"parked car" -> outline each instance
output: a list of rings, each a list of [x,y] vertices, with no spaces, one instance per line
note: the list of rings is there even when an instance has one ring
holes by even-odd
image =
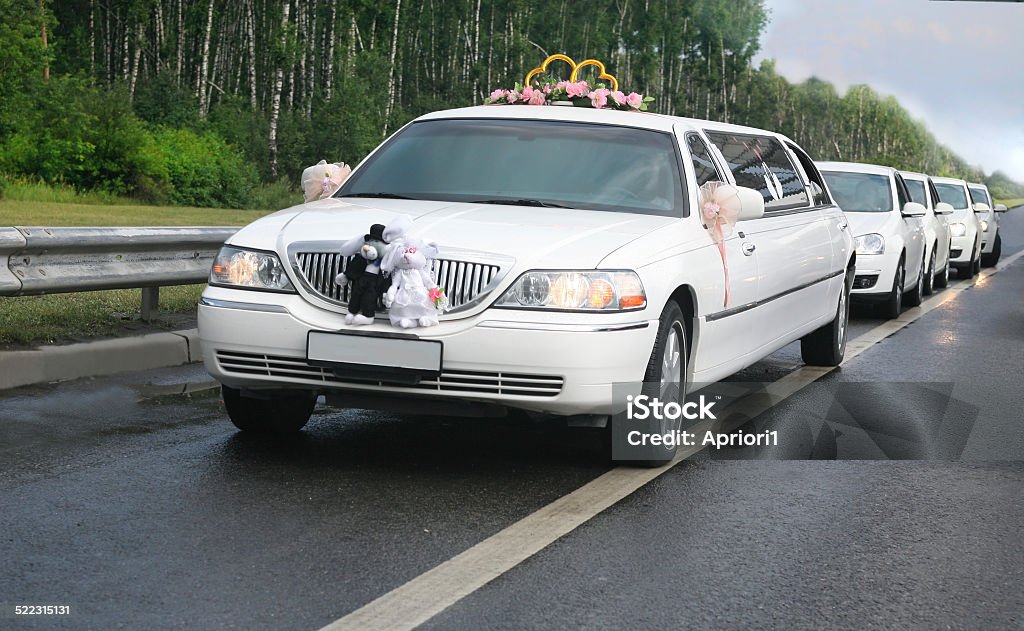
[[[948,218],[952,238],[951,249],[952,266],[956,269],[959,277],[973,277],[980,271],[982,251],[982,226],[965,181],[960,179],[950,178],[932,177],[941,204],[948,204],[953,211]]]
[[[221,383],[228,416],[242,430],[281,432],[298,430],[307,422],[319,393],[332,405],[450,414],[499,414],[511,408],[567,417],[570,424],[604,425],[615,408],[610,385],[643,381],[660,384],[662,396],[681,398],[690,385],[714,382],[799,339],[807,363],[836,366],[843,358],[847,338],[848,300],[855,258],[845,216],[831,199],[813,161],[790,139],[770,131],[653,114],[551,106],[480,106],[432,113],[418,118],[387,139],[360,164],[334,197],[293,207],[257,220],[231,237],[218,256],[199,306],[199,329],[206,368]],[[332,280],[348,263],[338,250],[345,241],[403,214],[413,218],[408,235],[439,244],[432,275],[448,296],[451,309],[429,328],[395,329],[381,310],[372,325],[345,325],[347,291]],[[729,182],[757,201],[744,207],[721,252],[705,227],[699,187],[709,181]],[[649,461],[671,459],[675,447],[665,447]]]
[[[884,166],[843,162],[818,162],[831,194],[848,217],[856,249],[856,275],[851,296],[855,300],[878,304],[886,318],[896,318],[905,305],[915,306],[921,303],[927,266],[924,227],[925,207],[912,200],[902,177],[897,170]]]
[[[968,187],[982,229],[982,247],[981,264],[986,267],[996,266],[1001,255],[1001,237],[999,233],[999,215],[1007,210],[1005,205],[999,204],[994,204],[987,186],[983,184],[969,183]],[[982,210],[978,205],[986,207],[987,211]]]
[[[904,171],[900,172],[912,200],[924,206],[927,212],[924,222],[927,267],[925,272],[923,294],[930,295],[935,287],[945,288],[949,283],[951,236],[948,218],[953,210],[945,206],[940,210],[935,209],[939,202],[938,195],[930,178],[925,174]]]

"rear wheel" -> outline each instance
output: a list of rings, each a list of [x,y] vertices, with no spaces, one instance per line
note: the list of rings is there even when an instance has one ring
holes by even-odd
[[[249,432],[264,434],[287,434],[297,432],[309,421],[317,399],[316,393],[291,393],[270,398],[245,397],[240,390],[222,385],[222,396],[229,418],[238,429]]]
[[[984,267],[992,267],[997,264],[1001,256],[1001,236],[997,233],[991,253],[982,255],[981,262]]]
[[[841,363],[845,354],[850,308],[849,296],[855,272],[851,269],[846,272],[844,285],[839,296],[837,310],[833,321],[807,335],[801,339],[801,354],[805,364],[819,366],[836,366]]]
[[[890,319],[898,317],[902,311],[903,299],[903,288],[905,276],[905,264],[903,259],[901,258],[894,276],[893,285],[888,298],[882,305],[882,313],[885,318]]]

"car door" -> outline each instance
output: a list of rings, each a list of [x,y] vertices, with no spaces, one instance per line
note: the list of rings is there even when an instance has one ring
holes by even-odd
[[[951,235],[948,215],[944,214],[940,214],[935,210],[937,205],[940,201],[937,191],[931,179],[927,178],[926,182],[928,193],[929,208],[936,220],[937,242],[936,247],[937,251],[936,262],[937,269],[943,266],[948,262],[951,248]]]
[[[702,328],[701,347],[713,352],[698,352],[694,362],[694,370],[698,372],[733,362],[748,353],[752,343],[747,333],[755,324],[752,310],[744,308],[757,302],[758,258],[754,249],[749,248],[744,237],[748,229],[746,221],[738,221],[724,242],[725,250],[724,260],[709,234],[709,247],[713,252],[711,268],[716,271],[706,286],[713,302],[704,305],[707,325]],[[689,160],[697,189],[709,181],[729,182],[720,159],[698,132],[682,132],[681,142],[689,153]],[[729,295],[726,303],[725,286],[728,278]],[[700,221],[700,205],[695,213]]]
[[[926,248],[925,243],[923,218],[902,216],[902,212],[907,203],[911,201],[910,193],[901,175],[897,172],[892,173],[897,203],[905,230],[905,245],[907,253],[906,264],[906,280],[905,289],[909,289],[915,286],[922,266],[926,265],[924,258]]]
[[[795,167],[793,157],[775,136],[724,132],[708,132],[709,138],[726,160],[738,185],[758,190],[766,200],[764,217],[748,222],[741,239],[755,249],[758,259],[758,295],[755,326],[746,333],[756,338],[760,346],[777,346],[807,328],[808,323],[819,321],[825,313],[835,309],[829,303],[829,282],[833,277],[833,261],[832,234],[821,210],[813,205],[807,184]]]

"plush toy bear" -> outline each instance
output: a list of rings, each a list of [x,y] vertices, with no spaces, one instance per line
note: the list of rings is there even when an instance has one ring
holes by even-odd
[[[438,256],[437,244],[431,243],[427,244],[420,240],[402,238],[390,244],[380,268],[391,275],[391,284],[384,296],[384,303],[389,309],[389,314],[392,325],[401,328],[425,327],[438,325],[438,310],[436,298],[431,297],[439,293],[430,271],[432,260]]]
[[[373,323],[378,301],[382,295],[388,288],[389,280],[381,271],[380,264],[387,247],[384,234],[385,226],[381,224],[373,224],[368,234],[351,239],[342,246],[340,252],[345,256],[359,255],[353,258],[343,273],[336,277],[335,282],[340,285],[350,283],[348,304],[349,312],[345,318],[346,324],[364,325]]]

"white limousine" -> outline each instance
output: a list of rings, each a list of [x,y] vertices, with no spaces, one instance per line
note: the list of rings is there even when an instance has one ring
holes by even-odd
[[[515,409],[571,417],[570,424],[603,425],[614,408],[611,384],[658,383],[666,396],[683,397],[688,384],[714,382],[799,339],[807,363],[836,366],[844,355],[855,254],[845,215],[833,202],[811,158],[787,137],[762,130],[655,114],[574,107],[494,105],[425,114],[404,127],[370,153],[333,197],[285,209],[252,223],[232,236],[219,254],[199,307],[199,329],[206,368],[222,385],[227,412],[238,428],[274,432],[298,430],[307,422],[319,393],[332,405],[414,412],[489,414]],[[341,253],[342,245],[379,224],[390,225],[402,214],[412,219],[405,236],[438,244],[430,273],[450,301],[435,327],[395,328],[381,304],[371,324],[346,324],[348,286],[335,281],[351,260]],[[710,181],[726,182],[745,200],[735,223],[716,240],[701,186]]]

